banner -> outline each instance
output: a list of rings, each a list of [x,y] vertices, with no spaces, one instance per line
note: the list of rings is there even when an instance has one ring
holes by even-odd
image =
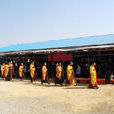
[[[53,58],[52,55],[48,55],[48,61],[68,61],[72,61],[72,54],[53,54]],[[51,57],[52,57],[52,58],[51,59]],[[52,60],[52,59],[53,59],[54,60]]]

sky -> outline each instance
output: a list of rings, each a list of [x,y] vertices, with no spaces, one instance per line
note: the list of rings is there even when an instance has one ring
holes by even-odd
[[[0,47],[3,47],[8,45],[17,44],[37,42],[41,41],[56,40],[61,39],[72,38],[88,36],[101,35],[110,34],[114,34],[114,0],[0,0]]]

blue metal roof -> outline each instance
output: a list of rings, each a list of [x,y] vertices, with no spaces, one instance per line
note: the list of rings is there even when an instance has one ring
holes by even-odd
[[[78,47],[83,46],[99,45],[110,44],[114,44],[114,34],[109,34],[111,35],[107,35],[93,36],[83,37],[68,39],[58,40],[48,41],[42,42],[30,43],[15,45],[8,46],[1,48],[0,47],[0,52],[5,52],[18,51],[29,50],[40,49],[55,48],[69,47],[76,46]]]

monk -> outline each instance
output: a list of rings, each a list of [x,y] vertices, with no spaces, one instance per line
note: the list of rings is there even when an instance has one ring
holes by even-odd
[[[7,79],[9,72],[9,64],[5,64],[5,72],[4,77],[5,75],[4,80],[8,80]]]
[[[1,66],[1,77],[4,78],[5,76],[4,77],[5,73],[5,64],[4,62]]]
[[[21,65],[19,67],[19,76],[21,81],[24,80],[24,66],[22,62]]]
[[[13,77],[14,73],[14,67],[12,63],[12,61],[10,61],[9,64],[9,71],[6,79],[7,81],[11,81]]]
[[[48,80],[48,76],[47,65],[45,62],[44,65],[42,67],[42,76],[41,83],[43,86],[43,83],[47,83],[50,84]]]
[[[62,87],[62,85],[64,81],[63,73],[63,69],[60,62],[59,64],[56,68],[56,74],[55,85],[58,84],[60,84]]]
[[[36,70],[35,66],[34,61],[30,64],[30,71],[31,81],[32,83],[36,81]]]
[[[74,76],[73,63],[74,62],[70,62],[70,63],[67,67],[67,75],[66,84],[69,86],[76,86],[76,84]]]
[[[99,87],[98,88],[97,77],[97,73],[95,68],[96,64],[94,61],[90,67],[90,75],[89,88],[94,88],[98,89]]]

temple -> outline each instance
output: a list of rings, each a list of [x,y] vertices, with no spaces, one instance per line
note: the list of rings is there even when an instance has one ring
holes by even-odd
[[[12,60],[15,66],[15,68],[22,62],[25,64],[26,68],[26,74],[30,74],[29,73],[29,66],[31,61],[34,61],[37,66],[37,70],[39,75],[39,79],[41,76],[41,65],[45,62],[47,62],[48,66],[49,73],[49,77],[53,79],[55,76],[55,68],[57,63],[62,62],[62,63],[64,67],[64,73],[66,77],[66,66],[68,65],[69,61],[73,61],[74,65],[74,71],[76,71],[76,65],[79,64],[81,68],[81,75],[80,77],[76,77],[78,81],[82,82],[83,83],[87,83],[88,81],[89,76],[89,72],[88,68],[92,61],[94,61],[97,63],[97,67],[96,67],[98,75],[98,79],[99,83],[105,83],[105,79],[114,73],[114,34],[110,34],[108,35],[91,36],[85,37],[73,38],[71,39],[57,40],[41,42],[31,43],[15,45],[8,46],[1,48],[0,49],[0,64],[4,63],[3,62],[7,63],[8,61]],[[29,75],[27,75],[26,79],[27,78],[29,78]]]

